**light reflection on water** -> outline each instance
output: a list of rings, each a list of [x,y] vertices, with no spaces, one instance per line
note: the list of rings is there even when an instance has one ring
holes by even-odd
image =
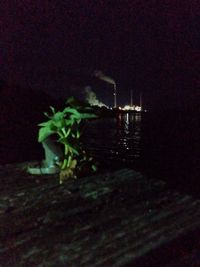
[[[140,158],[141,152],[141,114],[137,113],[124,113],[126,114],[121,114],[116,118],[106,118],[93,121],[89,122],[85,130],[84,138],[84,142],[86,145],[88,151],[99,160],[108,160],[120,162],[124,162],[131,163],[136,161]]]
[[[113,166],[118,168],[125,167],[136,168],[148,175],[152,175],[153,178],[157,177],[165,180],[174,186],[179,188],[176,190],[185,190],[200,195],[199,191],[200,185],[200,157],[199,138],[200,134],[199,113],[196,114],[178,111],[180,112],[161,112],[137,114],[131,113],[120,114],[118,118],[106,118],[88,122],[85,129],[85,146],[89,151],[98,161],[106,164],[106,167]]]

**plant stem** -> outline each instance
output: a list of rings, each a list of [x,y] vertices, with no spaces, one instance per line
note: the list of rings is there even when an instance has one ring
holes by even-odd
[[[72,158],[73,157],[69,155],[67,165],[67,167],[69,167],[71,163]]]

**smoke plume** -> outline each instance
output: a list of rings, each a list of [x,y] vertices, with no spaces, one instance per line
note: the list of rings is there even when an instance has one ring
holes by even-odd
[[[106,82],[111,84],[116,85],[116,83],[111,77],[104,75],[104,73],[103,72],[99,70],[100,71],[95,71],[94,74],[95,77]]]
[[[108,107],[105,104],[98,100],[96,95],[94,91],[93,92],[90,86],[86,86],[88,87],[85,87],[85,92],[86,96],[85,99],[91,106],[96,106],[103,107],[101,106]]]

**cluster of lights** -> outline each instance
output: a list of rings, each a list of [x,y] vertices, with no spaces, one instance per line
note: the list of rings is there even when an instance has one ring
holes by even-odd
[[[128,111],[129,110],[136,111],[140,112],[142,110],[141,106],[137,106],[133,105],[134,106],[126,105],[123,107],[117,107],[121,110],[127,110]]]

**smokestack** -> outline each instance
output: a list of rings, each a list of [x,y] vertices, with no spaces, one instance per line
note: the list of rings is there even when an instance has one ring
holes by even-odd
[[[132,108],[133,104],[133,92],[131,88],[130,93],[130,105]]]
[[[140,93],[140,102],[141,112],[143,109],[143,104],[142,93]]]
[[[117,96],[116,87],[116,83],[111,77],[104,75],[105,74],[101,71],[95,71],[94,74],[94,76],[101,80],[105,81],[106,82],[113,85],[115,87],[113,88],[114,90],[113,94],[114,98],[114,106],[116,109],[117,105]]]

